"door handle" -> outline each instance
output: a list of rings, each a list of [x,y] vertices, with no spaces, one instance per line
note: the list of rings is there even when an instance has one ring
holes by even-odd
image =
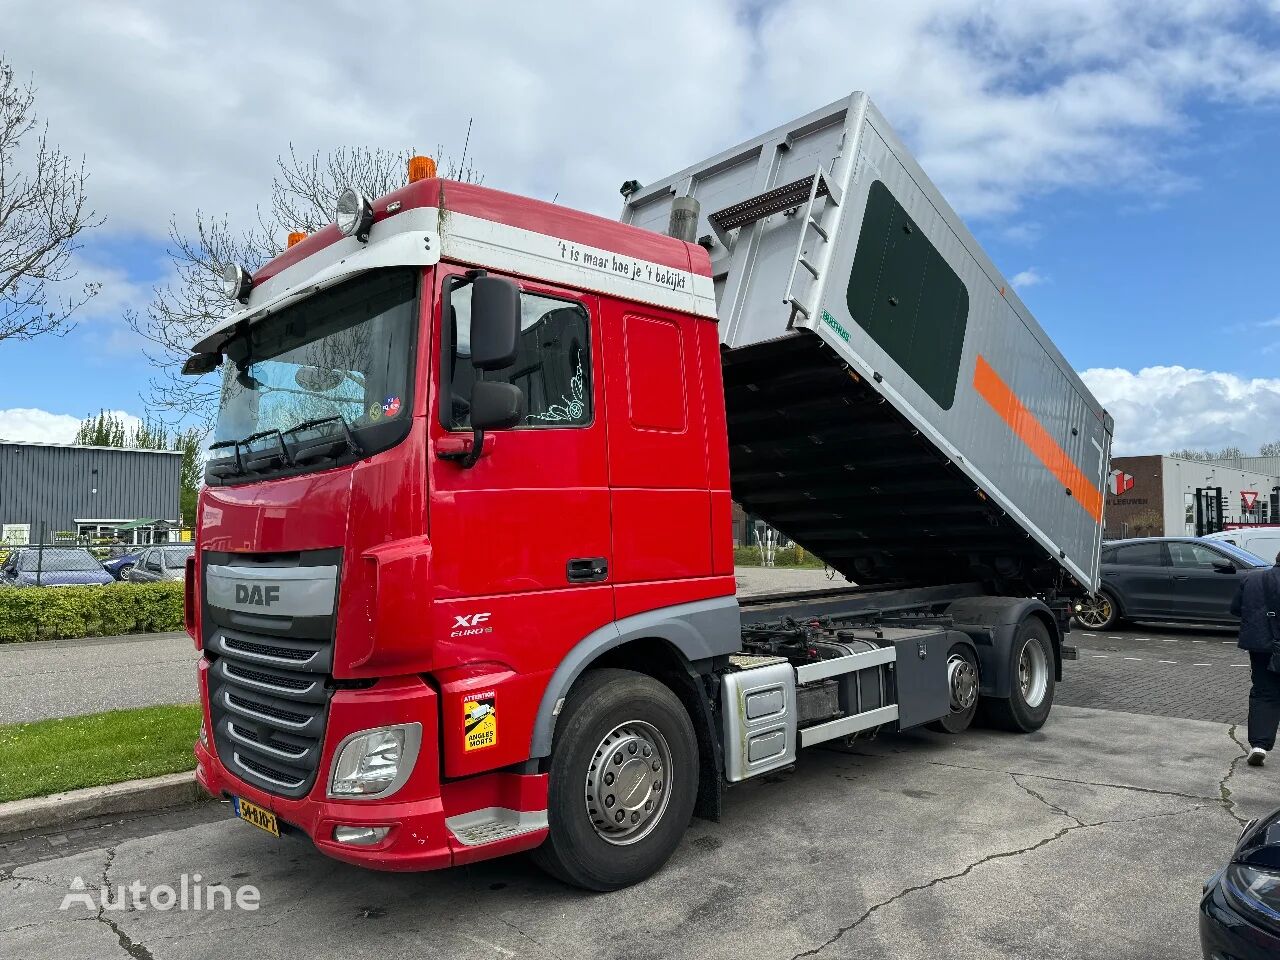
[[[1190,579],[1189,575],[1174,575],[1173,579],[1178,580],[1188,580]]]
[[[608,575],[608,564],[606,558],[600,557],[593,558],[577,558],[569,560],[566,568],[567,580],[572,583],[600,582],[606,580]]]

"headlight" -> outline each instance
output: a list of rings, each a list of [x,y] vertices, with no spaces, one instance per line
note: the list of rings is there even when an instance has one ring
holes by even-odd
[[[362,241],[366,240],[373,221],[373,212],[371,202],[361,191],[350,187],[343,190],[337,199],[336,216],[336,224],[344,236],[353,236]]]
[[[348,736],[338,748],[328,791],[330,797],[367,798],[387,796],[399,789],[407,780],[416,761],[421,739],[421,724],[411,723],[367,730]]]
[[[1241,864],[1230,864],[1224,874],[1224,889],[1234,903],[1248,912],[1260,915],[1272,925],[1280,924],[1280,873]]]
[[[229,264],[223,269],[221,285],[223,294],[231,299],[242,301],[246,300],[252,287],[252,278],[244,268],[237,264]]]

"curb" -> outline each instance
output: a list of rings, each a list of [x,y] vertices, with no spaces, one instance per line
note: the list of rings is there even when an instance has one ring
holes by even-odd
[[[0,803],[0,837],[58,826],[65,827],[89,818],[109,815],[147,813],[213,799],[196,783],[193,770],[174,774],[64,792],[43,797]]]

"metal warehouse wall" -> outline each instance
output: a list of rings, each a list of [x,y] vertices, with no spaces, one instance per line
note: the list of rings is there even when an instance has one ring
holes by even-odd
[[[49,533],[74,529],[76,519],[132,519],[155,518],[173,521],[180,518],[180,453],[15,443],[0,441],[0,523],[32,523],[31,538],[39,536],[39,524],[45,521]]]

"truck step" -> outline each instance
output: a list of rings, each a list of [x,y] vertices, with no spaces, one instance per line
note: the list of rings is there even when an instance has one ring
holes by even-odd
[[[467,846],[477,846],[496,842],[539,830],[548,829],[547,811],[518,811],[502,807],[490,807],[446,818],[445,825],[457,840]]]

